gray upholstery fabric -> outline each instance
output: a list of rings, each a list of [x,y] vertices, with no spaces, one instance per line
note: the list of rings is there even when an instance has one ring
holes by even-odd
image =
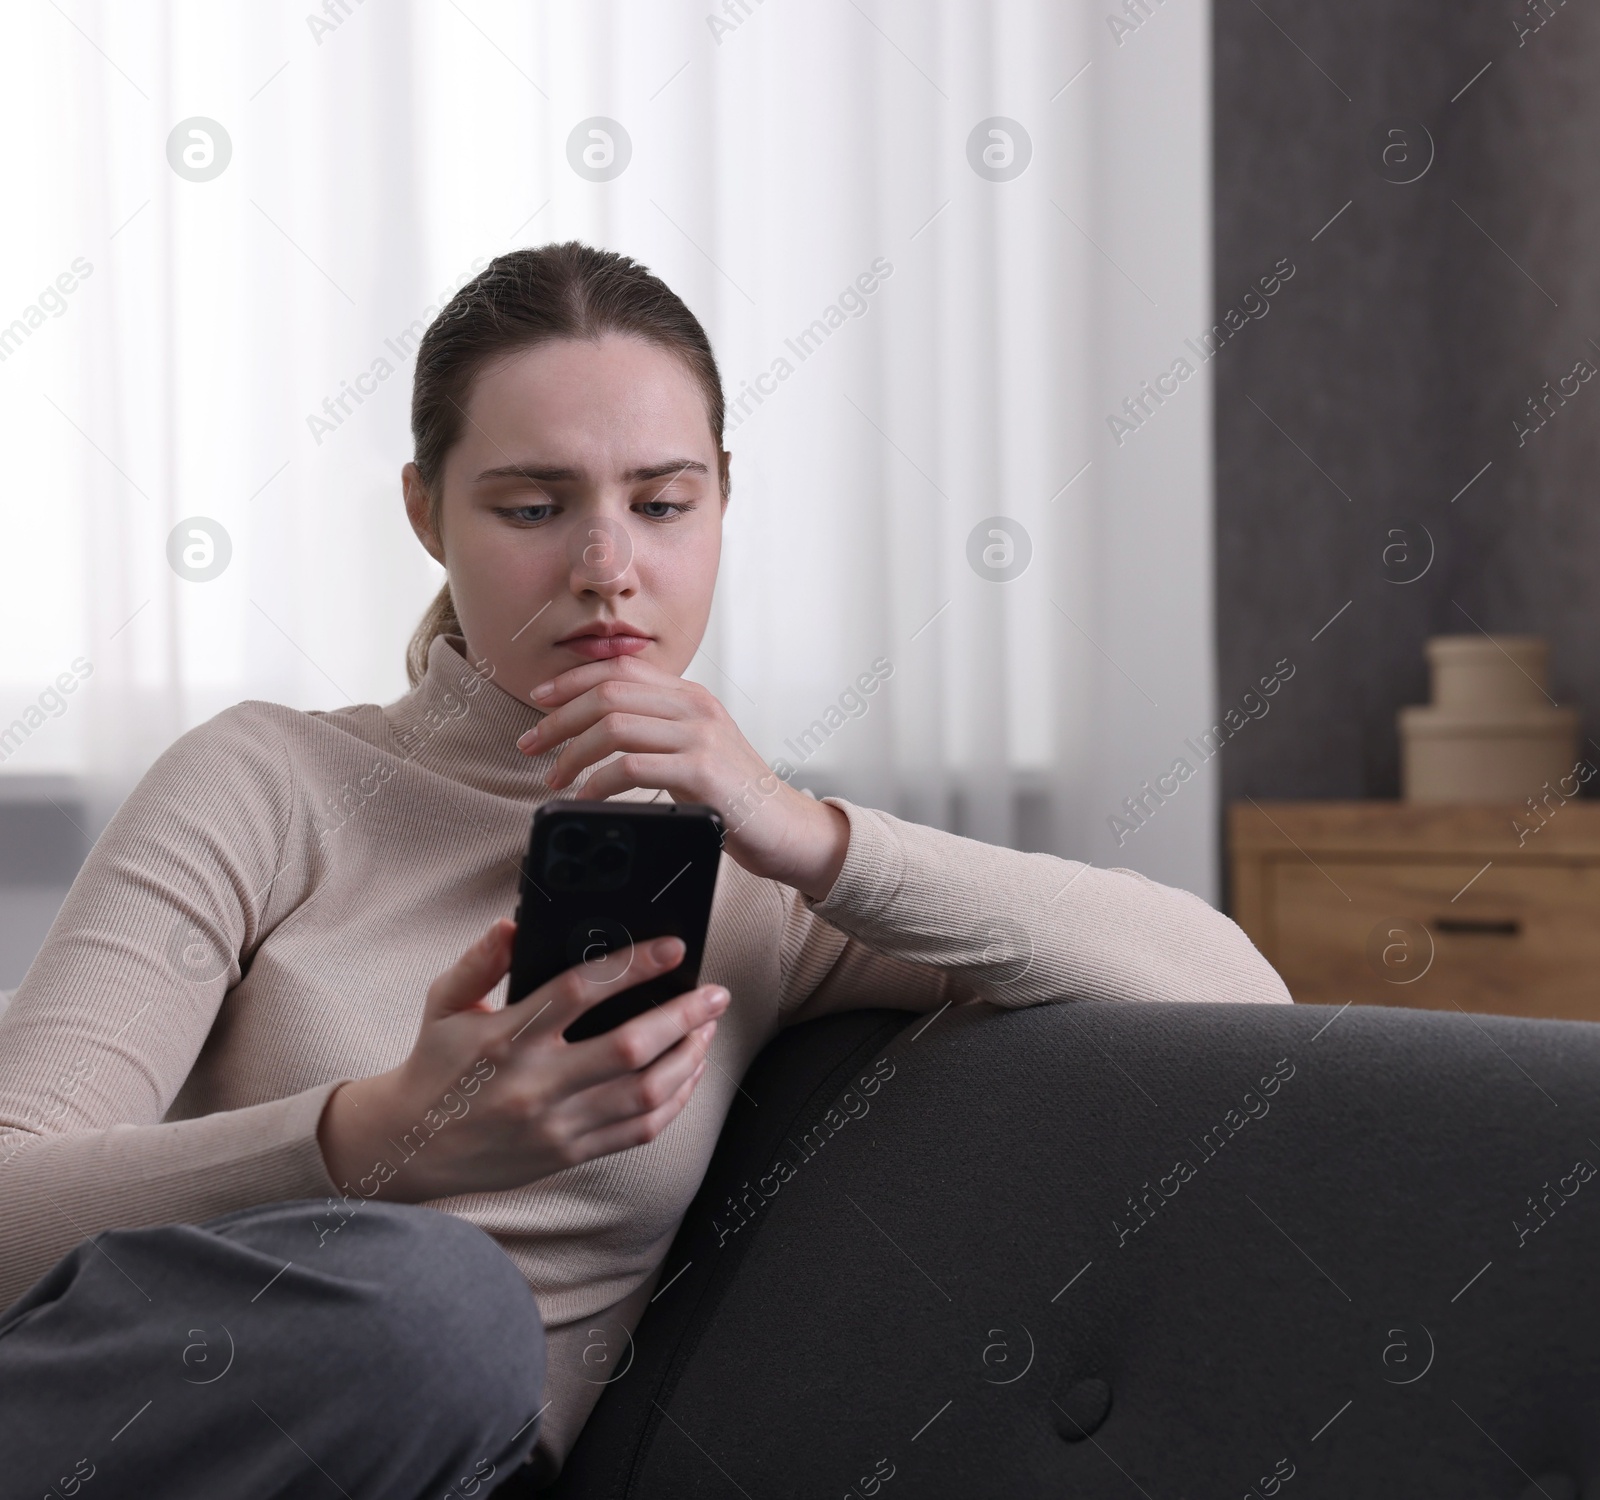
[[[1600,1026],[1388,1009],[1070,1002],[1009,1012],[962,1006],[933,1021],[880,1011],[826,1018],[781,1035],[756,1062],[636,1337],[635,1363],[604,1395],[553,1493],[587,1497],[979,1496],[1420,1495],[1487,1497],[1600,1495],[1600,1180]]]

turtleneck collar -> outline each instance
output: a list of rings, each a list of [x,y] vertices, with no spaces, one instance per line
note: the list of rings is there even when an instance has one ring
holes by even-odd
[[[440,635],[431,642],[424,676],[410,692],[381,710],[404,757],[423,768],[494,795],[538,803],[552,795],[543,780],[555,762],[554,750],[527,757],[517,747],[517,739],[546,714],[496,684],[493,665],[475,666],[468,658],[466,641],[459,635]],[[565,796],[581,795],[582,780],[574,788],[562,790]]]

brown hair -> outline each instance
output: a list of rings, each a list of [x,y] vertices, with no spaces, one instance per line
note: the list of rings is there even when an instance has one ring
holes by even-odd
[[[431,523],[439,532],[444,459],[460,435],[471,385],[489,361],[557,339],[595,339],[612,332],[640,338],[680,357],[701,387],[715,444],[722,451],[725,408],[720,376],[706,332],[681,299],[648,269],[627,256],[572,241],[510,252],[498,257],[453,296],[425,332],[417,353],[411,415],[416,467],[429,498]],[[461,630],[447,581],[423,616],[407,648],[407,674],[414,687],[424,676],[432,640]],[[727,494],[727,470],[722,466],[722,490]]]

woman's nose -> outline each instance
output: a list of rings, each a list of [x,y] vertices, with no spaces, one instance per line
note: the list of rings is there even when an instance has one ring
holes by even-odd
[[[632,589],[633,549],[632,538],[626,524],[608,517],[585,518],[570,534],[568,542],[569,571],[575,592],[597,592],[609,598]]]

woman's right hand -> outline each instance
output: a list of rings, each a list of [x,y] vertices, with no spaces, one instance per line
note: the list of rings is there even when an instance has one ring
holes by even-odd
[[[621,978],[596,978],[596,970],[579,964],[504,1009],[491,1010],[486,999],[509,968],[515,923],[503,918],[429,987],[416,1044],[404,1063],[386,1073],[345,1083],[330,1096],[317,1134],[329,1175],[348,1196],[417,1202],[467,1193],[515,1188],[588,1160],[652,1141],[683,1108],[702,1074],[718,1016],[729,1002],[725,988],[703,984],[596,1037],[568,1043],[561,1034],[577,1017],[604,998],[675,968],[685,954],[680,939],[664,938],[637,945]]]

